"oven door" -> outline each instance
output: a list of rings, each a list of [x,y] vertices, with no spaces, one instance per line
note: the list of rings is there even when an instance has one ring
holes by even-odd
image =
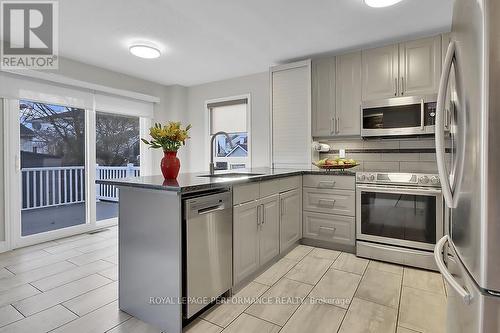
[[[397,186],[365,185],[359,184],[357,188],[357,239],[362,240],[417,249],[428,250],[432,251],[436,243],[443,235],[443,202],[441,190],[433,188],[414,188]]]

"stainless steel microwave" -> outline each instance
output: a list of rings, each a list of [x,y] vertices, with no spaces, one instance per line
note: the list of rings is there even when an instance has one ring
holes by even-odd
[[[435,120],[437,99],[437,95],[420,96],[400,97],[376,101],[368,101],[362,103],[361,113],[362,124],[361,133],[362,137],[382,137],[405,136],[434,135],[435,131]]]

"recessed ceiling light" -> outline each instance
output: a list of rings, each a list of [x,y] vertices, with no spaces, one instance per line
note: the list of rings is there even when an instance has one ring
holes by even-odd
[[[154,47],[146,45],[134,45],[130,46],[129,51],[134,55],[141,58],[150,59],[156,58],[160,57],[161,54],[160,50]]]
[[[386,7],[394,5],[402,1],[403,0],[364,0],[365,4],[371,7],[378,8]]]

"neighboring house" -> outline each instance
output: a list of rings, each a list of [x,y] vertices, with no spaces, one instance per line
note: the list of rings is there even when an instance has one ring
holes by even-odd
[[[36,148],[34,147],[34,143],[35,133],[30,129],[24,125],[20,123],[20,147],[21,151],[30,152],[35,152],[36,154]]]

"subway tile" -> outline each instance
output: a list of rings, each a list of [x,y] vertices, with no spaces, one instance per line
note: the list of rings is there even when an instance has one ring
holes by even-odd
[[[321,143],[325,143],[329,145],[330,145],[331,149],[359,149],[363,148],[363,142],[362,140],[342,141],[332,141],[327,140],[327,141]]]
[[[400,148],[400,144],[399,140],[367,140],[363,141],[363,148],[370,149],[398,149]]]
[[[431,148],[435,148],[435,141],[432,139],[420,138],[422,139],[417,139],[401,140],[400,143],[400,148],[403,149],[411,149],[409,148],[416,149]]]
[[[436,154],[434,153],[420,153],[419,156],[419,160],[421,161],[436,162]]]
[[[400,168],[400,166],[399,168],[400,162],[378,162],[366,161],[364,162],[364,166],[363,168],[365,172],[398,172]]]
[[[437,164],[434,162],[400,162],[400,171],[403,172],[425,173],[436,173],[438,172],[437,168]]]
[[[418,153],[382,153],[381,156],[381,160],[384,161],[394,161],[398,162],[405,161],[419,161],[420,159],[420,154]]]
[[[380,161],[382,158],[382,154],[380,153],[348,153],[347,155],[347,159],[348,158],[356,160],[360,160],[365,162],[370,161]]]

